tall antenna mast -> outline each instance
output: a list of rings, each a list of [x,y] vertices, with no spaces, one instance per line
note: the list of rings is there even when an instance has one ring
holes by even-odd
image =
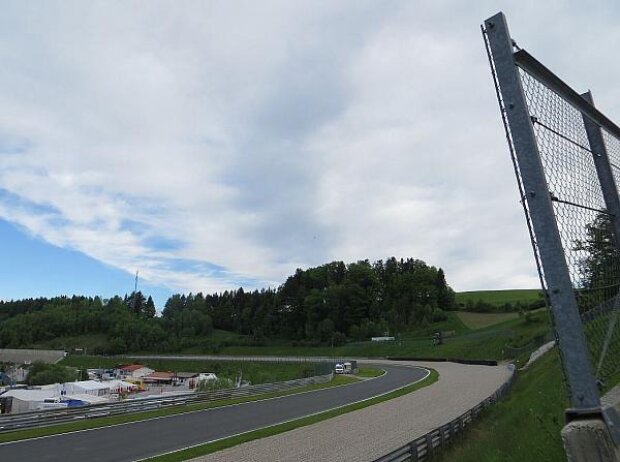
[[[139,272],[140,271],[136,270],[135,279],[134,294],[138,293],[137,292],[138,280],[138,276]]]

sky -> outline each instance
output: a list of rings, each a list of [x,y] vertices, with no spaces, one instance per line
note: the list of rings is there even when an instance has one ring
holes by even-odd
[[[597,105],[613,120],[620,120],[620,62],[612,58],[620,41],[620,6],[610,1],[584,7],[583,2],[413,1],[61,1],[2,1],[0,30],[0,299],[76,294],[110,296],[132,292],[135,272],[139,270],[139,289],[154,297],[159,309],[172,292],[212,293],[235,288],[277,287],[296,269],[332,262],[414,257],[445,270],[448,282],[456,290],[538,287],[538,280],[479,27],[483,20],[501,10],[506,14],[513,38],[578,91],[592,90]]]

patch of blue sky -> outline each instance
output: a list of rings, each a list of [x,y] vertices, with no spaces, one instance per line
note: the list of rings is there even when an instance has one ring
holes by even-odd
[[[169,258],[160,260],[161,267],[169,271],[178,272],[187,272],[198,275],[204,275],[214,279],[218,279],[229,284],[229,289],[235,289],[241,287],[250,289],[266,287],[268,284],[258,280],[234,273],[222,266],[210,262],[190,259],[174,258]]]
[[[213,277],[223,277],[231,274],[224,267],[205,261],[177,258],[168,258],[161,261],[163,267],[171,271],[187,271],[199,274],[206,274]]]
[[[11,136],[0,136],[0,154],[22,154],[32,149],[33,145],[33,142],[27,139],[19,137]]]
[[[3,257],[0,261],[0,298],[5,300],[44,296],[71,295],[99,296],[109,298],[115,295],[123,296],[132,292],[134,287],[134,275],[105,264],[77,251],[58,247],[31,236],[7,221],[0,219],[0,251]],[[139,289],[146,295],[152,296],[158,309],[162,309],[167,299],[172,295],[173,291],[166,287],[151,284],[144,280],[139,280]]]
[[[171,251],[180,250],[184,247],[184,243],[180,240],[157,235],[153,231],[147,224],[137,220],[125,219],[121,223],[120,228],[123,230],[128,231],[139,238],[142,244],[147,247],[155,250],[166,251]]]
[[[128,231],[139,236],[145,233],[148,227],[142,222],[136,220],[128,219],[123,219],[120,224],[120,229]]]
[[[0,201],[10,208],[18,208],[26,210],[34,214],[43,215],[41,214],[52,215],[61,215],[58,209],[49,204],[45,204],[34,202],[0,187]]]
[[[159,202],[142,197],[133,195],[119,193],[115,193],[110,197],[116,201],[125,203],[129,208],[138,212],[143,215],[160,216],[165,215],[168,211],[166,207]]]
[[[162,236],[147,236],[141,239],[142,244],[150,248],[162,251],[175,251],[182,250],[185,245],[182,241]]]

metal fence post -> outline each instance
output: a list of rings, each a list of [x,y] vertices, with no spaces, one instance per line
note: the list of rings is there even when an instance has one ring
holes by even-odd
[[[493,64],[499,86],[502,101],[524,188],[526,203],[530,214],[538,251],[544,270],[545,279],[563,364],[563,368],[570,391],[572,405],[578,413],[600,413],[600,402],[590,363],[586,341],[559,232],[547,183],[519,74],[513,54],[513,46],[503,12],[485,20],[485,29],[491,51]]]
[[[602,133],[601,127],[584,114],[583,121],[594,162],[608,212],[612,215],[612,225],[616,246],[620,241],[620,200],[610,161]],[[611,433],[615,443],[620,445],[620,417],[613,407],[608,407],[603,409],[603,416]],[[593,95],[589,91],[580,95],[594,107]],[[610,336],[616,325],[611,324],[607,336],[606,343],[610,342]],[[599,361],[599,367],[605,354],[606,346]],[[614,324],[617,322],[618,312],[616,311],[614,318]]]
[[[587,116],[583,115],[584,126],[593,156],[594,162],[608,212],[612,215],[613,232],[617,243],[620,236],[620,201],[610,162],[600,126],[594,122]],[[589,91],[581,95],[587,102],[594,106],[592,95]]]

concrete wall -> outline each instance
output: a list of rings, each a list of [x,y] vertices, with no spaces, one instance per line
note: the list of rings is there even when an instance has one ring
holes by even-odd
[[[620,462],[620,446],[616,445],[605,421],[601,418],[591,417],[575,420],[566,425],[562,431],[562,437],[568,462]],[[618,385],[601,398],[601,403],[604,409],[607,409],[608,415],[613,422],[618,422],[620,414],[620,385]]]
[[[61,350],[49,350],[27,349],[0,349],[0,362],[6,362],[20,364],[28,362],[41,361],[47,363],[57,363],[65,357],[65,352]]]

